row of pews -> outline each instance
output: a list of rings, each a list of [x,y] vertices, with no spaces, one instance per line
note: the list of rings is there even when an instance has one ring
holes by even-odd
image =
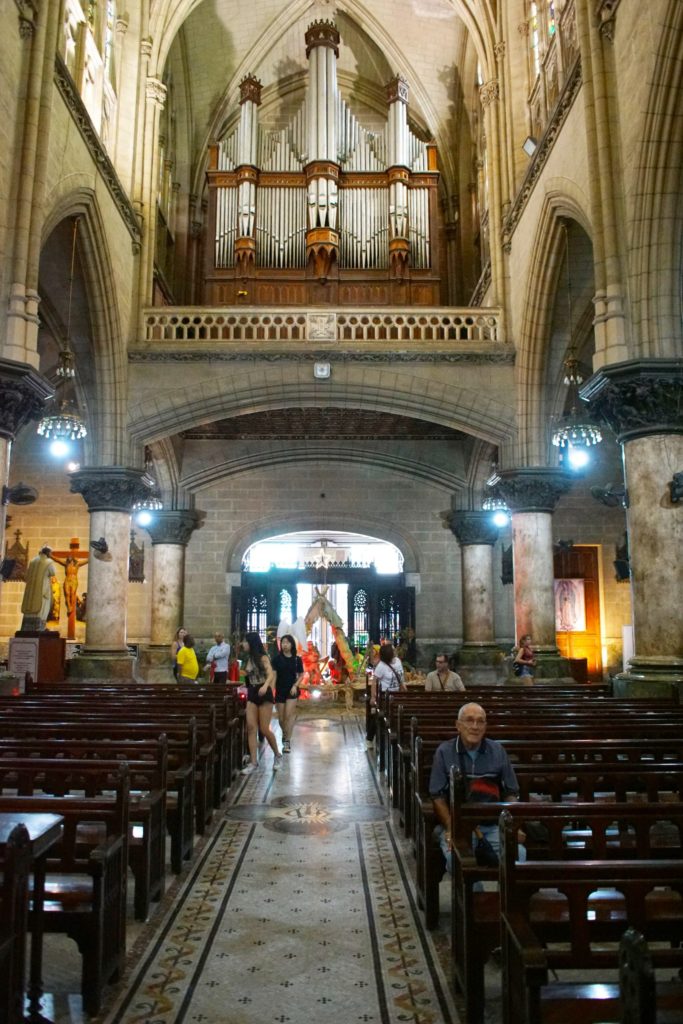
[[[40,951],[34,953],[36,933],[65,933],[77,943],[82,959],[82,996],[85,1013],[98,1014],[105,986],[120,977],[125,958],[128,872],[134,880],[133,914],[137,920],[147,920],[153,902],[162,898],[169,873],[179,874],[192,860],[196,837],[205,833],[242,764],[246,742],[243,711],[233,688],[184,685],[107,684],[32,685],[26,695],[0,698],[0,817],[4,822],[21,821],[25,815],[58,815],[61,819],[58,841],[44,854],[40,869],[45,878],[39,895],[32,886],[30,839],[22,824],[11,830],[4,845],[0,902],[0,1024],[23,1020],[25,969],[23,949],[28,929],[33,935],[29,985],[32,1013],[39,1013]]]
[[[466,1024],[482,1024],[486,1016],[484,967],[493,952],[501,951],[503,1024],[555,1024],[593,1022],[683,1024],[683,707],[671,700],[616,700],[604,686],[592,685],[566,689],[548,684],[531,688],[516,686],[475,689],[453,694],[413,692],[385,694],[377,715],[377,764],[386,777],[391,802],[415,854],[418,903],[430,930],[439,923],[439,887],[444,873],[443,856],[433,836],[436,819],[429,794],[429,776],[436,746],[454,736],[458,708],[471,700],[482,704],[487,714],[487,736],[504,743],[520,784],[519,803],[457,806],[451,791],[453,866],[451,884],[451,982],[463,1002]],[[502,849],[499,868],[478,866],[472,847],[472,830],[481,820],[500,820]],[[518,860],[518,837],[523,836],[527,861]],[[655,983],[658,970],[668,977]]]

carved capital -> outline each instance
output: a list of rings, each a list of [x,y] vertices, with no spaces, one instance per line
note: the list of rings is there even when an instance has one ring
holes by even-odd
[[[154,481],[142,470],[131,468],[113,466],[109,467],[93,467],[70,474],[70,489],[72,493],[81,493],[90,511],[117,511],[130,513],[134,504],[149,497],[154,487]]]
[[[683,359],[648,359],[630,360],[605,366],[587,380],[580,388],[580,397],[589,404],[592,414],[611,428],[621,443],[637,438],[658,434],[683,434]]]
[[[616,15],[620,0],[596,0],[595,7],[595,11],[598,21],[598,27],[600,32],[603,37],[612,42],[614,38],[614,34]]]
[[[339,55],[340,34],[332,21],[319,20],[312,23],[305,32],[306,52],[307,59],[312,49],[319,46],[327,47],[333,49],[337,58]]]
[[[166,101],[167,90],[161,79],[149,76],[146,81],[146,98],[150,101],[155,104],[162,110]]]
[[[240,105],[249,100],[257,105],[261,105],[261,98],[262,84],[259,79],[252,75],[247,75],[239,82],[240,98]]]
[[[497,102],[500,97],[499,83],[497,79],[492,79],[480,86],[479,94],[481,103],[484,108],[486,108],[493,102]]]
[[[492,523],[490,513],[482,511],[458,511],[449,513],[447,520],[451,530],[461,546],[478,545],[494,545],[498,537],[498,528]]]
[[[45,404],[54,394],[54,390],[49,381],[32,368],[25,364],[0,358],[0,437],[12,441],[23,426],[32,420],[38,419],[42,415]]]
[[[505,40],[501,40],[494,45],[494,53],[498,62],[502,61],[504,59],[506,52],[506,44]]]
[[[146,37],[141,40],[140,45],[140,52],[142,60],[149,60],[152,54],[153,45],[153,41],[151,37]]]
[[[155,513],[153,522],[146,527],[147,531],[151,538],[153,545],[162,544],[170,544],[186,546],[193,532],[200,525],[201,517],[200,512],[189,510],[170,510]]]
[[[553,512],[561,496],[569,490],[572,481],[569,475],[557,469],[545,467],[529,467],[502,471],[495,490],[503,499],[512,513],[525,512]]]
[[[395,75],[388,83],[386,87],[386,97],[389,104],[398,101],[408,104],[409,90],[407,82],[399,75]]]

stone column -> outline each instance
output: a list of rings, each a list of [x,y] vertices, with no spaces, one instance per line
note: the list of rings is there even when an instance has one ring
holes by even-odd
[[[554,581],[552,515],[561,495],[569,489],[571,480],[563,471],[546,467],[531,467],[501,471],[497,489],[512,513],[515,620],[516,639],[530,633],[538,656],[537,677],[569,676],[568,663],[559,654],[556,642],[554,600]]]
[[[683,469],[683,358],[630,360],[604,366],[581,387],[581,397],[588,401],[592,411],[612,428],[622,446],[626,494],[635,652],[628,671],[616,677],[615,690],[620,694],[651,696],[683,691],[683,502],[678,496],[673,477]]]
[[[90,468],[71,474],[71,492],[82,494],[90,512],[90,558],[88,564],[88,589],[86,642],[82,655],[70,662],[71,676],[108,678],[115,677],[133,678],[135,665],[128,652],[126,631],[130,518],[133,504],[149,496],[152,483],[143,470],[113,466]],[[106,542],[106,551],[99,550],[92,543],[99,544],[100,538]]]
[[[153,542],[153,585],[150,647],[142,651],[140,657],[140,669],[142,677],[148,682],[168,682],[170,678],[170,648],[177,630],[183,623],[184,571],[186,546],[193,532],[199,526],[201,513],[191,510],[169,510],[155,513],[153,522],[145,527]]]
[[[498,530],[491,520],[491,513],[482,511],[458,511],[450,513],[449,522],[450,528],[461,546],[462,558],[463,645],[458,653],[458,670],[466,686],[472,683],[498,682],[502,657],[502,653],[495,643],[493,599],[493,548],[498,536]]]
[[[11,445],[20,429],[27,423],[40,417],[47,401],[55,393],[49,382],[30,366],[10,360],[0,358],[0,490],[4,493],[0,505],[0,541],[4,537],[6,514],[6,489],[9,480]]]

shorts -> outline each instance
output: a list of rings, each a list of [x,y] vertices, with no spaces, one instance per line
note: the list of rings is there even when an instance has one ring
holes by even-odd
[[[257,706],[261,706],[268,703],[274,703],[273,692],[270,687],[262,697],[259,693],[260,686],[249,684],[247,684],[247,701]]]
[[[291,696],[291,687],[289,690],[280,692],[276,690],[275,699],[276,704],[285,704],[289,700],[298,700],[298,692],[293,696]]]

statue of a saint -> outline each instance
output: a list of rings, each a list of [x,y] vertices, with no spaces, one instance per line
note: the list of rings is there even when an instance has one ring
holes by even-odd
[[[52,596],[50,611],[47,622],[59,624],[61,605],[61,589],[56,574],[50,577],[51,593],[51,598]]]
[[[55,567],[51,557],[52,549],[47,545],[42,547],[38,555],[30,561],[26,574],[26,584],[21,608],[23,615],[21,631],[44,631],[49,614],[52,601],[51,577],[55,575]]]

